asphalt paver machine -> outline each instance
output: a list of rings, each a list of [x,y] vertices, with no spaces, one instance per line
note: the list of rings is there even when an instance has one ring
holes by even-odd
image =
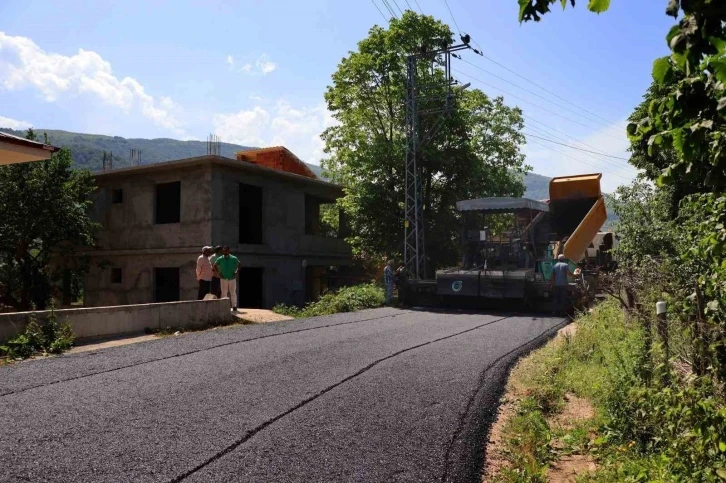
[[[550,200],[542,201],[520,198],[486,198],[458,201],[456,207],[464,220],[462,239],[462,261],[458,267],[438,270],[434,280],[407,280],[402,288],[404,302],[411,304],[469,305],[498,300],[515,301],[528,309],[547,309],[551,304],[553,292],[551,281],[552,269],[559,254],[564,254],[575,277],[571,278],[568,288],[568,300],[572,307],[587,305],[594,297],[597,285],[597,271],[585,266],[586,250],[607,218],[604,201],[600,188],[600,173],[576,176],[553,178],[550,183]]]

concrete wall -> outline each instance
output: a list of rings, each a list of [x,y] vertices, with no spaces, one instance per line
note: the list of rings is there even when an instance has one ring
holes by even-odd
[[[162,329],[168,327],[186,327],[228,321],[230,316],[228,299],[178,302],[110,307],[84,308],[56,310],[59,321],[67,319],[71,321],[76,338],[97,337],[128,333],[140,332],[146,329]],[[51,311],[38,311],[0,314],[0,341],[4,341],[24,331],[30,315],[34,313],[40,323],[44,321]]]
[[[271,178],[258,176],[223,166],[212,166],[212,245],[228,245],[244,266],[264,268],[263,284],[264,282],[263,298],[264,306],[270,308],[278,303],[301,304],[305,302],[305,272],[302,266],[303,259],[310,266],[335,266],[351,264],[351,249],[343,240],[305,234],[306,193],[315,200],[335,198],[323,190]],[[263,202],[262,213],[263,235],[262,245],[239,244],[239,183],[261,187]],[[319,213],[319,209],[311,211]]]
[[[127,254],[120,254],[92,257],[89,270],[84,279],[84,305],[88,307],[101,307],[105,306],[154,303],[154,268],[178,267],[180,279],[180,300],[196,300],[198,287],[196,279],[196,260],[200,253],[200,249],[183,249],[170,253],[164,250],[157,252],[145,252],[133,251]],[[113,268],[122,268],[122,280],[120,284],[112,283],[111,273]]]
[[[98,189],[95,195],[91,218],[102,224],[103,228],[98,234],[98,243],[103,250],[126,250],[187,247],[201,247],[210,242],[211,230],[211,167],[208,163],[174,170],[154,171],[135,175],[131,173],[125,175],[101,177],[97,179]],[[156,184],[181,181],[181,200],[180,223],[166,224],[154,224]],[[123,203],[112,204],[112,189],[123,189]]]

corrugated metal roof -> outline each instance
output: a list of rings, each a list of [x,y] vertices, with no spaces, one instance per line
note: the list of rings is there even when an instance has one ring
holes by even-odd
[[[516,212],[526,210],[531,210],[541,212],[549,212],[549,205],[545,203],[525,198],[491,197],[461,201],[457,202],[456,206],[458,211],[472,211],[495,212],[507,213],[508,212]]]

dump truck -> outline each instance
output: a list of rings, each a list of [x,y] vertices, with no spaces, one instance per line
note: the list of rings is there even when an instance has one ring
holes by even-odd
[[[601,173],[583,175],[552,178],[549,187],[550,199],[543,201],[520,198],[497,197],[458,201],[455,208],[462,214],[464,224],[462,234],[462,260],[460,266],[436,271],[434,279],[406,280],[401,289],[401,299],[407,304],[428,304],[462,305],[495,300],[519,301],[521,305],[535,310],[550,307],[553,290],[551,280],[553,266],[559,254],[564,254],[573,272],[578,274],[569,281],[568,298],[571,307],[586,305],[594,298],[597,286],[597,271],[584,263],[589,248],[607,218],[605,203],[600,187]]]

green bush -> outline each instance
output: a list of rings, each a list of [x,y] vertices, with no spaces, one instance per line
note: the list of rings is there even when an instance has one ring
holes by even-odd
[[[273,311],[279,314],[295,317],[311,317],[346,312],[352,312],[364,309],[379,307],[383,305],[385,301],[385,295],[382,288],[374,284],[365,284],[361,285],[353,286],[343,288],[336,292],[330,292],[324,295],[316,302],[309,303],[305,307],[301,308],[289,305],[279,304],[274,307]]]
[[[44,324],[39,324],[35,316],[31,314],[25,332],[7,341],[4,345],[0,345],[0,353],[12,360],[28,358],[37,352],[55,354],[62,353],[72,347],[74,338],[70,321],[59,322],[56,311],[52,310]]]

